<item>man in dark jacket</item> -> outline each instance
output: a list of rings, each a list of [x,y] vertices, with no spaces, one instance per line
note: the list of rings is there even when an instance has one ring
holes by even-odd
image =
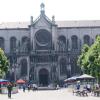
[[[10,82],[7,86],[8,92],[8,98],[12,98],[11,97],[12,85]]]

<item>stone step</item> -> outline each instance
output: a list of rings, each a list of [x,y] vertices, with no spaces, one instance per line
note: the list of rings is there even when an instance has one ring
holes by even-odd
[[[55,87],[38,87],[38,90],[55,90]]]

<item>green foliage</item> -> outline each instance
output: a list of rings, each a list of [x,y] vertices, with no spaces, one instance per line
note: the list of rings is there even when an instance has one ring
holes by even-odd
[[[0,78],[2,78],[6,73],[8,71],[9,63],[6,56],[5,56],[4,52],[0,47]]]
[[[77,64],[83,69],[85,69],[82,71],[85,71],[83,72],[91,75],[97,78],[97,81],[100,82],[100,36],[99,36],[95,39],[97,40],[93,43],[95,44],[93,44],[89,47],[86,45],[83,46],[82,51],[78,59]]]
[[[87,63],[86,59],[87,61],[86,56],[87,51],[88,53],[89,47],[89,46],[85,44],[82,49],[81,51],[81,55],[78,57],[78,61],[77,62],[78,66],[81,66],[81,68],[84,74],[85,68],[85,67],[89,66],[88,65],[88,61]],[[86,68],[86,69],[87,69],[88,68]]]

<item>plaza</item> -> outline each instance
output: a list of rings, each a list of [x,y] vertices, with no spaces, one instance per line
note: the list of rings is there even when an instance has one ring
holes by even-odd
[[[27,91],[27,89],[24,93],[22,90],[19,90],[19,93],[15,94],[12,94],[12,98],[10,99],[17,100],[99,100],[100,98],[100,97],[96,97],[89,94],[88,96],[84,97],[80,96],[82,97],[74,95],[73,95],[72,91],[71,91],[67,88],[62,88],[64,89],[54,90],[45,90],[31,91]],[[9,100],[7,96],[7,94],[0,94],[0,100]]]

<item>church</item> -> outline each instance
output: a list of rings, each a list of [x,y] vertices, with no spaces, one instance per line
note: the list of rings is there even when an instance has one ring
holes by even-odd
[[[45,7],[44,3],[41,3],[40,8],[40,14],[38,18],[34,20],[32,16],[30,17],[30,21],[28,22],[15,22],[1,23],[0,26],[0,46],[5,52],[10,62],[10,67],[9,72],[6,78],[10,78],[10,80],[24,79],[36,83],[36,84],[46,86],[54,82],[61,82],[65,79],[72,76],[78,75],[81,73],[80,66],[77,66],[77,61],[78,57],[80,54],[83,44],[88,44],[89,46],[94,43],[96,36],[100,34],[100,22],[99,20],[95,20],[89,21],[90,20],[84,21],[57,21],[55,20],[55,16],[52,16],[52,20],[51,20],[46,16],[45,11]]]

